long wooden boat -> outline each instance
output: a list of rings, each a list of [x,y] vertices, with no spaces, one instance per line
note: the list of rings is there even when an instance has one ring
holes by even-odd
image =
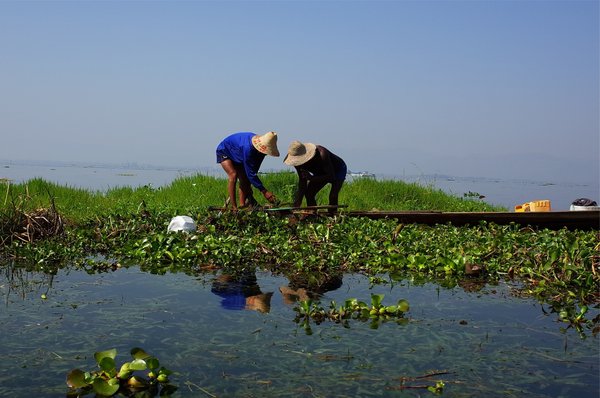
[[[405,211],[401,212],[385,211],[350,211],[342,213],[352,216],[376,219],[395,219],[403,223],[417,223],[431,225],[448,223],[459,226],[466,225],[476,225],[483,221],[493,223],[506,225],[512,223],[524,226],[553,229],[567,228],[573,230],[577,229],[586,230],[600,230],[600,209],[591,211],[562,211],[540,212],[447,212],[425,211]]]
[[[295,207],[261,208],[262,211],[278,214],[319,214],[331,210],[338,210],[340,214],[355,217],[364,217],[372,219],[394,219],[402,223],[414,223],[430,225],[441,224],[450,224],[458,226],[469,225],[476,225],[483,221],[504,225],[514,223],[524,227],[528,226],[540,228],[557,229],[566,228],[572,230],[578,229],[583,230],[600,230],[600,210],[576,211],[526,212],[452,212],[430,211],[364,211],[342,210],[348,205],[341,205],[335,206],[323,205],[321,206]],[[215,207],[210,210],[226,210],[223,208]]]

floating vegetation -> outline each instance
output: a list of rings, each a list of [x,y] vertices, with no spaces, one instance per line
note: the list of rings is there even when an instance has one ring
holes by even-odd
[[[113,349],[94,353],[94,357],[97,363],[99,370],[85,371],[78,369],[73,369],[68,373],[66,382],[69,388],[68,397],[79,397],[94,393],[98,396],[110,397],[118,393],[125,396],[142,396],[147,397],[158,396],[169,396],[178,389],[169,383],[169,375],[173,372],[160,365],[159,360],[146,353],[143,349],[135,347],[130,352],[133,360],[122,364],[118,370],[115,361],[117,350]],[[140,376],[140,372],[147,372],[146,376]]]
[[[408,301],[404,299],[400,299],[396,305],[386,306],[382,304],[384,294],[371,294],[371,306],[354,298],[346,300],[344,304],[339,306],[333,301],[330,304],[329,310],[325,310],[318,302],[313,302],[311,299],[302,301],[293,309],[297,314],[294,321],[302,325],[308,334],[313,334],[310,325],[311,320],[318,324],[326,320],[330,320],[338,323],[342,323],[345,327],[349,327],[349,320],[353,319],[360,321],[371,321],[371,328],[377,329],[381,322],[394,321],[401,323],[406,323],[406,319],[402,316],[409,310],[409,305]]]
[[[412,224],[400,224],[393,220],[373,220],[349,216],[317,217],[299,222],[292,218],[280,217],[260,212],[227,212],[217,215],[199,211],[194,217],[198,227],[195,233],[167,233],[168,215],[140,206],[138,213],[125,216],[113,215],[70,229],[58,240],[40,241],[33,245],[26,238],[7,248],[12,256],[43,266],[66,259],[86,267],[87,271],[118,269],[103,262],[95,264],[90,255],[105,254],[120,264],[138,263],[145,271],[161,274],[180,271],[195,272],[200,267],[211,267],[231,273],[262,268],[298,281],[315,290],[344,273],[360,273],[371,276],[389,275],[390,280],[412,279],[435,282],[447,287],[462,285],[474,290],[502,279],[521,281],[522,287],[516,294],[534,297],[550,306],[557,315],[563,310],[562,321],[568,321],[575,326],[594,328],[598,320],[585,321],[578,315],[583,307],[600,303],[600,278],[598,231],[539,230],[512,225],[481,224],[474,227],[459,227],[448,225],[427,226]]]

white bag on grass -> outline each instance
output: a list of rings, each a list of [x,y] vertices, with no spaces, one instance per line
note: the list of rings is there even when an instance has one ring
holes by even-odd
[[[177,216],[172,218],[169,224],[168,229],[169,232],[178,232],[176,231],[192,232],[196,230],[196,223],[191,217],[187,216]]]

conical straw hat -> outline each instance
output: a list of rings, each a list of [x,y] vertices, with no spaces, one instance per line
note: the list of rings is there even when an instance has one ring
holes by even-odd
[[[284,163],[291,166],[298,166],[303,164],[310,160],[314,155],[316,151],[316,145],[312,143],[302,143],[299,141],[294,141],[289,145],[288,152],[284,160]]]
[[[252,143],[255,148],[260,152],[268,155],[276,157],[280,156],[277,146],[277,132],[270,131],[265,134],[260,136],[256,135],[252,137]]]

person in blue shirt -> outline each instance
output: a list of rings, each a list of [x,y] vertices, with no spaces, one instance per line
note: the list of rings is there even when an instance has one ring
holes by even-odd
[[[330,214],[335,214],[339,193],[346,178],[347,170],[346,164],[344,160],[323,146],[310,143],[303,143],[299,141],[293,141],[288,148],[288,153],[284,159],[284,163],[295,168],[299,177],[298,187],[294,203],[295,208],[300,206],[305,196],[307,206],[317,206],[316,197],[317,193],[328,184],[332,184],[329,195],[329,205],[333,206],[329,211]]]
[[[228,197],[233,210],[237,210],[238,206],[236,198],[236,186],[239,179],[239,207],[252,206],[257,204],[253,194],[252,186],[259,190],[269,203],[276,203],[276,196],[266,189],[257,174],[264,158],[267,155],[278,157],[280,155],[277,146],[277,133],[270,131],[263,135],[258,135],[251,132],[240,132],[229,135],[217,146],[216,153],[217,163],[221,164],[228,176]]]

